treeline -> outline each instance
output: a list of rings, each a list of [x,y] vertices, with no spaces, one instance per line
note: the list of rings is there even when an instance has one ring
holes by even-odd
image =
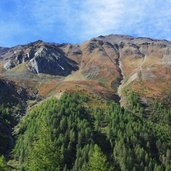
[[[28,113],[21,121],[15,130],[17,141],[12,154],[12,159],[13,167],[16,167],[16,170],[25,171],[88,171],[154,171],[171,171],[171,133],[169,124],[160,123],[145,119],[143,116],[143,109],[138,110],[141,106],[131,112],[123,109],[117,104],[113,102],[100,100],[81,93],[66,93],[58,100],[54,98],[47,100]],[[132,98],[132,102],[136,106],[136,100]]]
[[[127,98],[127,108],[132,111],[132,112],[140,117],[146,118],[151,121],[155,123],[170,125],[171,127],[171,97],[167,97],[166,99],[168,100],[160,100],[157,98],[153,100],[149,100],[145,105],[144,101],[143,103],[140,97],[135,92],[131,91],[125,90],[125,95]]]

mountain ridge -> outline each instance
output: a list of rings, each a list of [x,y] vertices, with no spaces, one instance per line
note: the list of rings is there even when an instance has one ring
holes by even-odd
[[[69,77],[70,82],[71,80],[78,81],[82,80],[86,83],[91,80],[97,82],[109,90],[113,89],[113,93],[116,94],[118,87],[122,80],[123,87],[130,87],[142,94],[140,83],[143,83],[145,88],[147,88],[147,92],[142,96],[149,96],[151,98],[153,95],[148,91],[152,88],[157,96],[162,97],[161,92],[152,82],[156,79],[161,87],[167,86],[166,89],[170,91],[170,88],[167,83],[170,79],[169,74],[170,73],[169,66],[171,62],[171,43],[166,40],[161,40],[142,37],[144,38],[122,35],[113,34],[105,36],[98,36],[97,38],[93,38],[80,44],[74,44],[66,43],[62,44],[56,43],[49,43],[38,40],[25,45],[20,45],[10,48],[0,48],[0,72],[2,76],[17,82],[20,81],[26,80],[32,84],[33,78],[38,80],[36,84],[36,88],[42,86],[38,83],[40,79],[45,79],[42,77],[53,77],[48,80],[54,80],[54,77],[61,77],[64,81],[59,83],[65,85]],[[159,79],[163,77],[165,84]],[[120,95],[122,94],[119,88]],[[73,81],[72,84],[76,84]],[[148,85],[150,83],[153,85]]]
[[[166,39],[153,38],[146,36],[143,37],[139,36],[135,36],[120,34],[108,34],[106,35],[100,35],[96,37],[95,38],[101,38],[108,37],[112,37],[112,36],[124,38],[137,39],[141,39],[155,41],[162,41],[166,42],[171,43],[171,41]],[[39,39],[37,40],[36,40],[29,42],[21,44],[19,44],[12,46],[0,46],[0,50],[2,48],[9,48],[7,49],[11,48],[28,45],[29,44],[33,44],[39,42],[59,45],[77,45],[82,44],[88,41],[88,40],[83,41],[79,43],[73,43],[67,42],[63,43],[55,42],[46,41]],[[89,39],[91,40],[94,39],[94,38]]]

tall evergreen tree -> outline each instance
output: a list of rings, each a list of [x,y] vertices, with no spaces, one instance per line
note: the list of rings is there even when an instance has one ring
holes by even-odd
[[[49,127],[44,123],[42,126],[41,130],[39,134],[39,139],[33,143],[33,146],[28,158],[28,170],[31,171],[59,171],[60,169],[60,153],[58,149],[59,148],[56,148],[51,138]]]
[[[4,156],[0,156],[0,171],[9,171],[9,169],[6,163]]]
[[[94,147],[91,155],[89,159],[88,166],[86,166],[88,167],[84,166],[85,171],[87,170],[92,171],[109,171],[109,168],[107,163],[107,159],[106,157],[102,152],[98,146],[99,145],[94,145]]]

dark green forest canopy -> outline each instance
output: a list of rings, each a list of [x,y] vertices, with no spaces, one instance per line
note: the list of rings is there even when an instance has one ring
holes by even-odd
[[[26,100],[28,99],[28,95],[25,89],[21,88],[18,91],[15,85],[10,81],[6,81],[0,78],[0,155],[2,154],[6,156],[8,156],[15,143],[14,138],[12,134],[13,130],[13,128],[17,125],[26,109]]]
[[[143,171],[159,170],[164,171],[171,171],[171,139],[170,122],[167,122],[158,120],[157,122],[153,119],[148,119],[142,116],[143,111],[139,105],[136,105],[136,95],[130,95],[130,103],[132,108],[131,112],[120,107],[120,105],[111,101],[106,101],[99,98],[80,93],[64,93],[60,100],[53,98],[45,101],[35,107],[29,112],[23,118],[16,128],[15,132],[17,140],[12,155],[12,163],[15,163],[16,170],[29,171],[51,171],[66,170],[81,171],[79,170],[105,171],[109,170],[134,171],[138,170]]]

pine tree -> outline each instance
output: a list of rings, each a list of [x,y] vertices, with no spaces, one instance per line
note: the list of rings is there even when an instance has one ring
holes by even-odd
[[[28,159],[28,170],[31,171],[40,171],[38,170],[45,171],[59,171],[60,161],[60,153],[58,149],[56,149],[54,144],[51,138],[51,135],[49,130],[46,124],[42,124],[42,129],[39,134],[39,139],[33,143],[33,148],[30,153]]]
[[[0,156],[0,171],[9,171],[9,168],[8,168],[6,163],[5,160],[4,156]]]
[[[98,146],[99,145],[94,145],[93,151],[92,154],[89,159],[88,168],[85,168],[91,171],[108,171],[109,169],[107,164],[107,160],[106,157],[102,152]]]

